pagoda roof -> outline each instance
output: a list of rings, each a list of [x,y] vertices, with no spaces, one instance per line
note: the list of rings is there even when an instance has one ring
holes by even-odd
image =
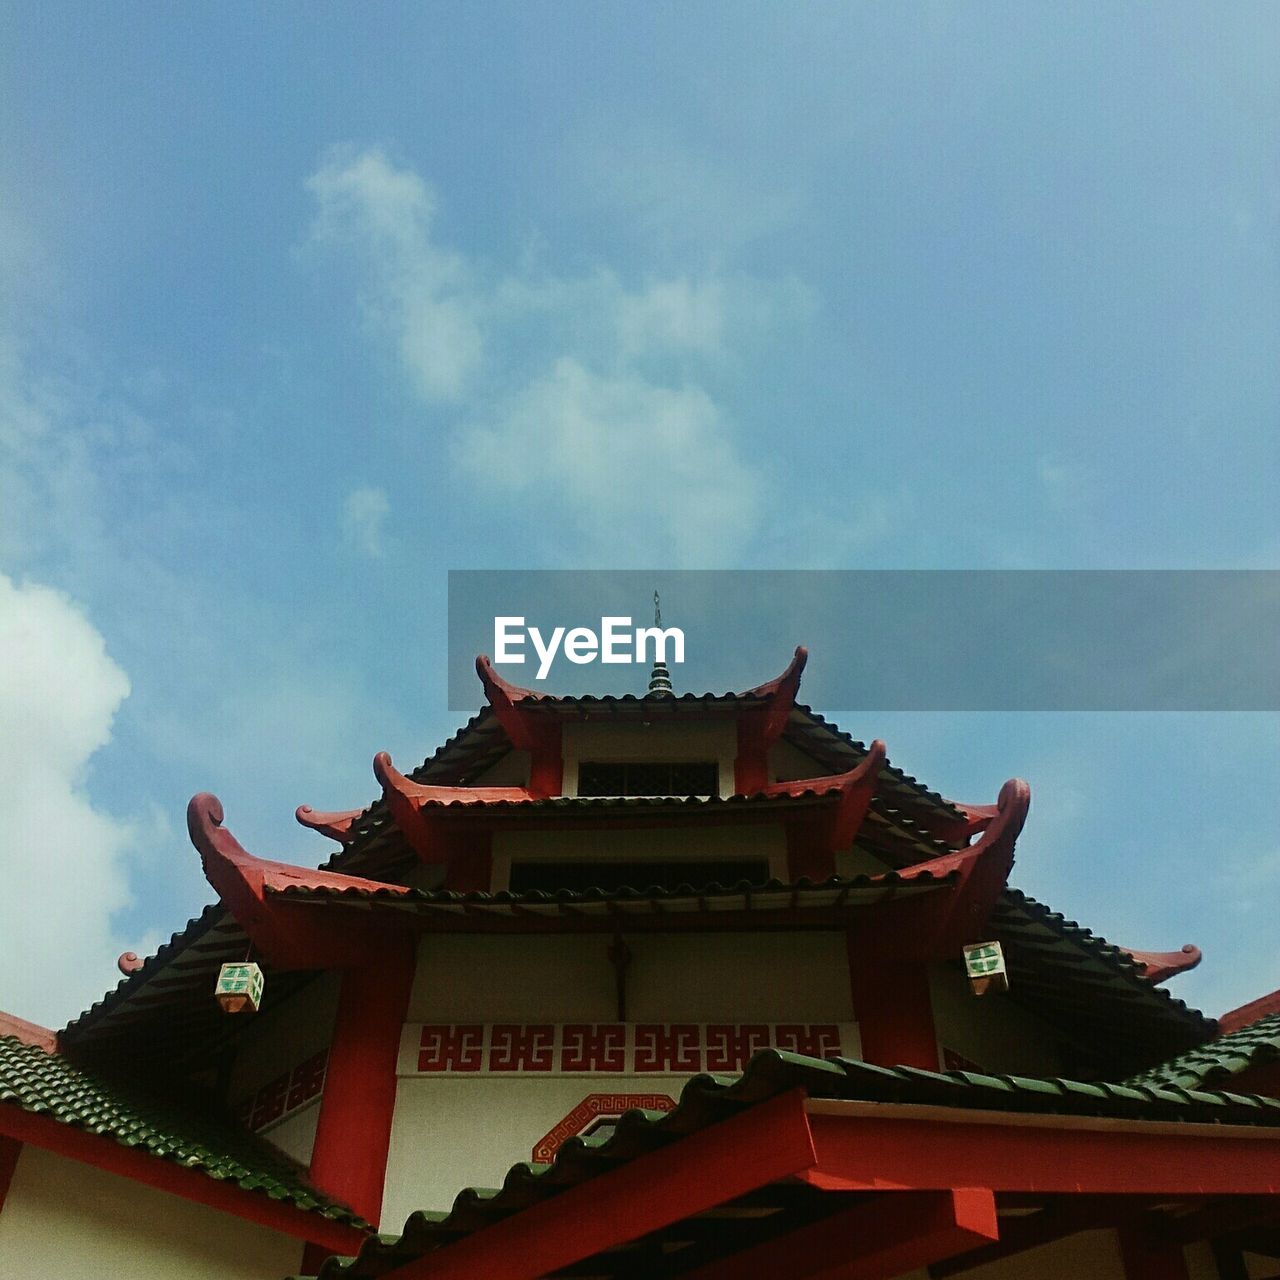
[[[415,928],[466,932],[535,931],[553,924],[593,930],[626,918],[628,929],[684,916],[693,921],[717,921],[736,914],[759,924],[769,912],[787,915],[790,927],[831,928],[838,915],[886,896],[895,888],[888,872],[877,885],[870,877],[835,878],[822,884],[710,886],[701,890],[624,887],[613,891],[497,893],[407,889],[398,885],[347,891],[303,884],[264,886],[269,898],[339,905],[345,897],[354,911],[412,913]],[[1134,1071],[1197,1046],[1215,1035],[1216,1023],[1146,978],[1127,952],[1017,890],[1005,888],[990,921],[990,935],[1004,946],[1011,976],[1008,998],[1034,1014],[1060,1017],[1082,1046],[1101,1041],[1124,1071]],[[179,1068],[203,1060],[244,1032],[243,1022],[225,1017],[208,996],[221,963],[244,957],[250,937],[230,913],[217,904],[210,906],[89,1009],[70,1022],[59,1037],[66,1044],[108,1060],[162,1058]],[[267,978],[262,1014],[282,1005],[316,977],[313,973],[281,971],[260,959]],[[929,893],[941,887],[926,864],[915,881],[899,885],[895,892]]]
[[[400,920],[410,915],[430,926],[479,932],[503,922],[522,926],[521,931],[536,931],[539,923],[570,921],[611,930],[619,927],[638,928],[646,915],[671,925],[673,916],[686,918],[691,927],[707,929],[716,917],[769,914],[785,916],[794,924],[828,928],[837,919],[847,925],[844,911],[934,890],[959,882],[960,872],[953,868],[935,870],[926,864],[906,871],[790,883],[774,879],[760,885],[751,883],[603,888],[590,888],[583,891],[463,892],[383,886],[375,888],[284,885],[277,888],[267,885],[266,893],[292,902],[354,906]]]
[[[681,1141],[799,1094],[809,1117],[873,1114],[865,1110],[841,1111],[838,1104],[873,1104],[876,1121],[908,1123],[949,1110],[992,1122],[1017,1115],[1019,1126],[1047,1117],[1110,1122],[1113,1130],[1142,1134],[1144,1124],[1168,1134],[1185,1125],[1211,1125],[1226,1131],[1280,1127],[1280,1099],[1146,1084],[1116,1084],[879,1066],[846,1059],[823,1060],[767,1049],[757,1054],[737,1079],[697,1075],[684,1084],[676,1109],[666,1113],[635,1110],[624,1114],[608,1137],[573,1137],[562,1143],[552,1164],[518,1163],[510,1167],[500,1188],[462,1189],[447,1212],[413,1212],[399,1236],[385,1234],[367,1239],[354,1259],[329,1258],[320,1269],[319,1280],[378,1280],[523,1213],[662,1150],[678,1158]],[[780,1176],[737,1196],[725,1187],[725,1203],[708,1214],[680,1214],[657,1231],[618,1241],[582,1260],[588,1274],[603,1279],[634,1275],[648,1258],[708,1244],[719,1258],[757,1240],[785,1239],[787,1231],[803,1228],[823,1216],[822,1197],[834,1194],[820,1181]],[[708,1158],[702,1181],[709,1196],[715,1196],[717,1174]],[[713,1242],[706,1231],[718,1217],[734,1229]],[[885,1184],[883,1206],[902,1193]],[[845,1242],[844,1256],[856,1256],[856,1241]],[[758,1238],[752,1234],[752,1224],[767,1224]],[[429,1263],[420,1274],[437,1274]],[[447,1268],[448,1251],[438,1261]]]
[[[61,1143],[48,1141],[48,1121],[94,1136],[253,1194],[264,1202],[280,1203],[362,1231],[369,1227],[348,1208],[310,1185],[301,1167],[270,1144],[210,1107],[197,1106],[189,1089],[183,1097],[168,1096],[152,1077],[142,1086],[138,1080],[89,1068],[60,1053],[5,1032],[0,1023],[0,1132],[59,1151]],[[17,1113],[39,1119],[24,1121]]]
[[[931,831],[930,823],[945,829],[962,824],[980,810],[946,800],[885,759],[866,819],[901,848],[904,863],[951,851],[955,846]],[[303,804],[297,812],[299,822],[343,843],[322,865],[325,869],[362,872],[377,877],[413,862],[387,803],[381,796],[365,808],[321,813]],[[420,765],[404,775],[411,783],[444,788],[462,788],[513,749],[494,713],[487,707]],[[806,707],[795,706],[781,737],[831,769],[835,775],[849,772],[865,760],[873,747],[858,741]],[[652,803],[651,797],[550,797],[566,813],[610,806],[639,808]],[[515,788],[475,788],[481,791],[505,791],[511,794],[489,796],[484,803],[495,809],[545,801],[517,796]],[[633,700],[658,715],[674,699]],[[739,803],[752,797],[711,798],[710,804]]]
[[[1151,976],[1129,950],[1114,944],[1017,889],[1007,886],[992,914],[989,933],[1004,947],[1010,983],[1009,998],[1039,1016],[1048,1016],[1072,1035],[1077,1046],[1085,1051],[1100,1042],[1120,1060],[1130,1059],[1134,1071],[1156,1058],[1170,1058],[1216,1035],[1216,1023],[1160,985],[1166,974]]]

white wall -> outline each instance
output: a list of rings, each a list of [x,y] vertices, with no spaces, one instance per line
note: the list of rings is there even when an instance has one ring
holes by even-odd
[[[629,934],[625,938],[633,957],[627,972],[629,1021],[747,1022],[847,1022],[853,1020],[844,934],[837,932]],[[495,936],[466,935],[425,935],[420,942],[417,969],[406,1022],[551,1022],[616,1020],[615,975],[607,954],[612,939],[605,935]]]
[[[22,1150],[0,1218],[0,1276],[36,1280],[83,1280],[87,1277],[169,1280],[275,1280],[298,1270],[303,1243],[241,1219],[26,1144]]]
[[[440,1076],[401,1078],[397,1094],[381,1229],[397,1230],[414,1209],[448,1209],[454,1195],[466,1185],[496,1186],[512,1163],[530,1158],[533,1146],[588,1094],[615,1091],[639,1093],[664,1092],[676,1100],[686,1077],[643,1073],[513,1078]],[[806,933],[627,935],[633,958],[628,971],[628,1022],[845,1023],[853,1021],[844,935],[837,932]],[[422,939],[408,1022],[614,1022],[617,1015],[614,971],[606,953],[612,939],[604,935],[483,937],[428,935]]]

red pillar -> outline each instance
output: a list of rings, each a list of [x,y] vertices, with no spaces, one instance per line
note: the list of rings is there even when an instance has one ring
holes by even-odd
[[[847,937],[853,1013],[858,1023],[863,1059],[880,1066],[910,1066],[935,1071],[939,1069],[939,1054],[929,987],[928,967],[924,962],[887,959],[872,940],[852,933]]]
[[[416,947],[412,937],[392,937],[370,955],[369,964],[343,972],[336,1020],[309,1172],[313,1182],[376,1226],[380,1220],[386,1164],[396,1095],[396,1068],[399,1044],[414,974]]]

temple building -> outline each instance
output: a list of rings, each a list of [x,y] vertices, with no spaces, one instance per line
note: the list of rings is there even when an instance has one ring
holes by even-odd
[[[678,694],[660,666],[643,696],[561,698],[514,687],[478,658],[485,707],[425,762],[407,773],[379,753],[373,802],[341,813],[298,808],[298,821],[333,851],[314,872],[242,848],[217,797],[194,796],[187,825],[217,901],[146,960],[125,954],[120,985],[57,1033],[0,1016],[0,1276],[370,1280],[693,1280],[1070,1277],[1104,1280],[1253,1280],[1280,1275],[1280,992],[1213,1020],[1172,996],[1163,984],[1201,960],[1196,947],[1154,954],[1110,944],[1008,884],[1031,793],[1017,778],[983,805],[952,802],[890,763],[884,742],[863,745],[796,700],[807,655],[801,648],[780,677],[741,693]]]

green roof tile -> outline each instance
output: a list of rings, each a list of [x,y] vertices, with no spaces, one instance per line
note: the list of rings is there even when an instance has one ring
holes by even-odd
[[[1272,1014],[1245,1028],[1210,1041],[1129,1079],[1128,1084],[1199,1089],[1206,1085],[1215,1085],[1255,1067],[1280,1060],[1280,1014]]]

